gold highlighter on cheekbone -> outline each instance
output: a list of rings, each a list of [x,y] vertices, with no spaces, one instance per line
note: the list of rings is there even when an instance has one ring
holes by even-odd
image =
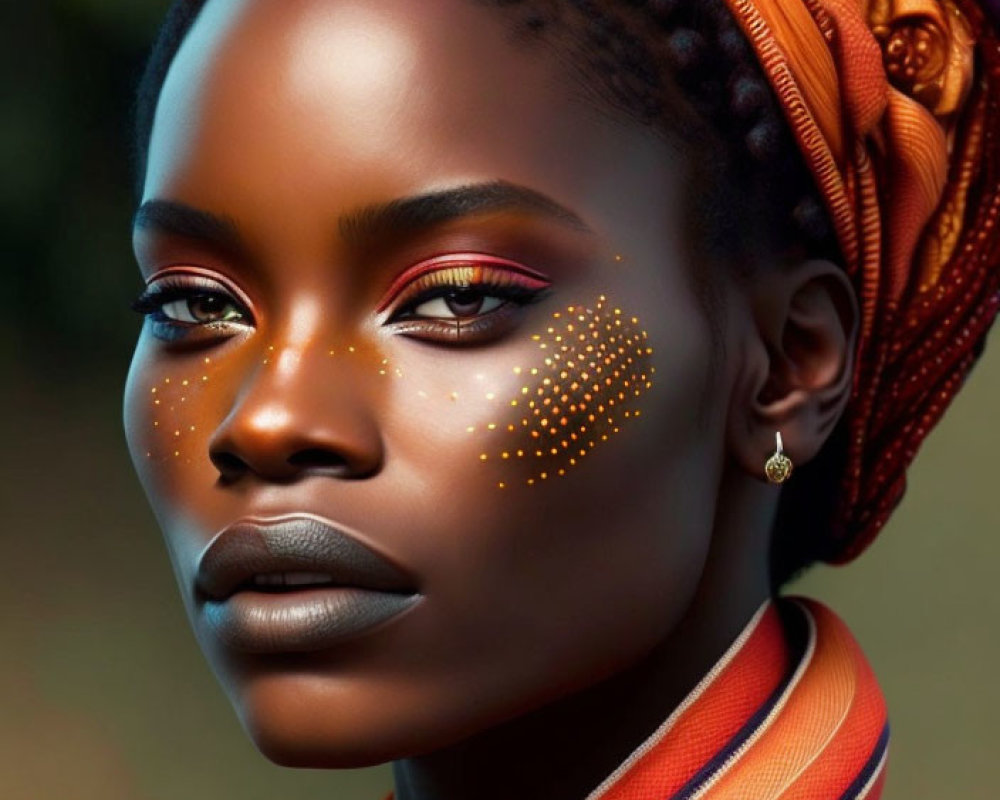
[[[603,294],[592,306],[574,305],[554,313],[545,331],[531,336],[538,346],[538,363],[512,368],[524,381],[516,395],[507,401],[512,414],[507,424],[498,426],[499,448],[479,455],[480,462],[507,461],[518,481],[530,486],[550,478],[561,477],[641,414],[636,402],[652,385],[651,347],[647,345],[647,332],[642,330],[638,319],[610,305]],[[498,481],[498,488],[506,488],[512,482]]]

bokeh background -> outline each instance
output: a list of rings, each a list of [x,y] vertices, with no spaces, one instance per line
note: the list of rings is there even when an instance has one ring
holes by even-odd
[[[187,627],[166,554],[127,457],[120,422],[120,395],[139,321],[126,306],[141,288],[129,248],[130,194],[128,115],[133,87],[166,0],[44,0],[0,4],[0,431],[0,520],[0,797],[4,800],[171,800],[295,798],[379,799],[391,783],[388,769],[340,772],[283,769],[270,764],[250,745],[206,666]],[[998,568],[1000,561],[1000,425],[1000,344],[995,337],[986,355],[913,467],[907,499],[883,534],[858,563],[842,568],[816,568],[790,590],[822,599],[846,619],[869,656],[887,694],[893,730],[886,800],[993,799],[1000,795],[1000,658]]]

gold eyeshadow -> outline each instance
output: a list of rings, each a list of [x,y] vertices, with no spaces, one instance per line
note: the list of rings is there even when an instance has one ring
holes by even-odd
[[[434,289],[448,288],[455,290],[466,288],[487,288],[496,290],[508,288],[524,289],[531,291],[544,289],[550,284],[507,269],[495,269],[487,265],[475,264],[465,264],[456,266],[445,267],[426,273],[406,286],[397,299],[396,306],[402,307],[422,294]]]
[[[512,415],[503,423],[487,423],[485,431],[500,433],[498,444],[478,455],[481,463],[499,461],[515,469],[519,482],[530,486],[564,475],[641,415],[638,401],[653,384],[652,349],[638,319],[609,304],[602,294],[592,306],[575,305],[554,313],[544,329],[530,336],[538,348],[538,359],[531,364],[513,367],[513,373],[527,379],[505,403]],[[513,480],[498,481],[498,488],[506,488]]]
[[[453,253],[430,258],[418,263],[398,276],[386,293],[385,298],[377,306],[377,311],[382,312],[392,304],[398,309],[418,296],[421,292],[446,287],[462,288],[480,286],[538,291],[551,285],[551,281],[543,274],[524,265],[499,257],[476,253]]]

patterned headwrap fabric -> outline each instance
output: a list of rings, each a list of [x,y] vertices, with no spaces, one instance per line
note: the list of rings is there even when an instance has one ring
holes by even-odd
[[[828,209],[862,309],[855,377],[846,422],[849,427],[848,464],[841,488],[831,564],[853,559],[871,542],[904,494],[906,469],[924,437],[940,417],[981,352],[986,335],[1000,305],[1000,58],[997,3],[968,0],[726,0],[764,67]]]

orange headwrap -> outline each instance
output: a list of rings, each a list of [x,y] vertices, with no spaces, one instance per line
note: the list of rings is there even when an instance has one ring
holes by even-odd
[[[835,522],[836,552],[828,559],[835,564],[851,560],[871,542],[901,498],[905,488],[905,471],[923,438],[940,417],[977,358],[1000,301],[1000,40],[980,4],[971,0],[726,0],[761,61],[824,199],[861,304],[862,315],[855,376],[847,420],[850,430],[848,462]]]

